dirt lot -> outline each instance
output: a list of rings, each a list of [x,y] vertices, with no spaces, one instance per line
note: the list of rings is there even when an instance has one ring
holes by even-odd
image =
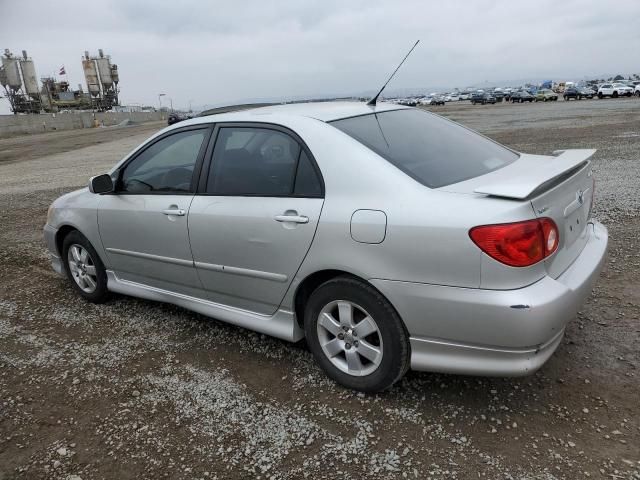
[[[119,296],[99,307],[84,302],[50,269],[40,233],[49,203],[60,194],[84,185],[90,175],[101,173],[153,131],[158,126],[68,132],[0,140],[0,412],[0,479],[261,478],[341,478],[640,479],[640,268],[640,229],[638,185],[640,178],[640,99],[490,106],[450,105],[434,109],[517,149],[538,154],[564,148],[597,147],[594,163],[598,180],[596,215],[607,223],[611,237],[609,261],[590,300],[568,327],[565,340],[550,361],[535,375],[517,380],[411,373],[390,392],[370,397],[345,390],[329,382],[314,364],[304,345],[291,345],[173,307]]]

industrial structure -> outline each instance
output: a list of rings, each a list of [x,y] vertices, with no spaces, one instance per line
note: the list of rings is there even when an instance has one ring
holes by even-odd
[[[113,106],[118,104],[118,89],[119,77],[117,65],[111,63],[109,55],[105,56],[100,48],[98,57],[90,57],[86,50],[82,63],[88,90],[92,103],[96,109],[102,111],[107,110]]]
[[[23,113],[58,112],[64,110],[87,110],[106,111],[119,104],[118,95],[119,74],[117,65],[111,63],[111,58],[100,49],[98,56],[90,56],[87,50],[82,58],[82,64],[87,86],[86,93],[79,84],[77,90],[71,89],[69,82],[63,80],[59,81],[52,77],[41,77],[41,89],[39,86],[34,63],[23,49],[21,58],[14,56],[9,50],[5,49],[0,70],[0,83],[4,88],[14,114]]]
[[[9,49],[5,49],[0,70],[0,82],[5,90],[13,112],[16,113],[39,113],[42,109],[42,103],[34,64],[32,59],[28,57],[26,51],[22,51],[22,58],[16,57],[10,53]]]

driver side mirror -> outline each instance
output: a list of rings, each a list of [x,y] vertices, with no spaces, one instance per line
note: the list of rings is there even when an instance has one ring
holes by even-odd
[[[112,178],[109,174],[102,174],[91,178],[89,184],[89,188],[90,192],[96,194],[100,194],[109,193],[114,191],[114,186]]]

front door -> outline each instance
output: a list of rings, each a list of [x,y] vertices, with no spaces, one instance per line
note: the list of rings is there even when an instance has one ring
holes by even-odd
[[[203,191],[195,196],[189,214],[189,230],[194,261],[208,298],[215,302],[264,314],[274,314],[311,245],[323,205],[323,189],[320,174],[310,153],[296,138],[286,131],[272,127],[223,126],[217,130],[217,137],[206,183],[202,182]]]
[[[125,164],[120,171],[115,193],[103,196],[99,204],[98,219],[100,234],[112,268],[120,278],[176,292],[197,295],[202,287],[194,267],[189,242],[187,223],[188,214],[195,190],[196,174],[210,131],[208,127],[182,130],[160,137]]]

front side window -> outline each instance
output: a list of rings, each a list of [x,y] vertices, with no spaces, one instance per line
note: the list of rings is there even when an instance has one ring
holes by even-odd
[[[199,129],[175,133],[156,142],[146,149],[136,157],[124,168],[121,178],[119,191],[129,193],[190,193],[194,169],[207,129]]]
[[[212,165],[207,182],[206,193],[219,195],[274,196],[321,196],[320,183],[308,157],[297,141],[289,135],[278,130],[252,127],[224,127],[219,130],[213,154]]]
[[[518,154],[495,142],[444,118],[416,109],[402,109],[337,120],[330,123],[367,147],[425,186],[432,188],[437,188],[486,174],[510,164],[518,158]]]

